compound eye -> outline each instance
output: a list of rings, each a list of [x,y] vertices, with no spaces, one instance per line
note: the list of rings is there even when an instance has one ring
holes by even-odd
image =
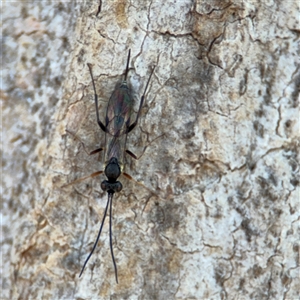
[[[116,191],[114,192],[120,192],[122,190],[122,186],[121,182],[117,181],[115,184],[114,190]]]
[[[101,183],[101,188],[103,191],[107,191],[109,184],[106,180]]]

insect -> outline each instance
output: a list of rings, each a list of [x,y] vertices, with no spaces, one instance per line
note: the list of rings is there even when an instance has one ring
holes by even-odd
[[[118,180],[124,167],[125,161],[125,152],[135,158],[137,158],[133,153],[126,149],[127,134],[135,128],[139,119],[144,101],[146,92],[155,68],[155,65],[152,69],[142,96],[140,100],[139,108],[136,117],[135,121],[131,123],[131,119],[134,101],[130,90],[127,83],[127,77],[129,69],[130,55],[131,52],[129,48],[124,79],[118,87],[113,92],[109,100],[106,111],[105,124],[102,123],[99,116],[98,103],[98,94],[97,96],[92,70],[92,66],[88,64],[89,71],[91,76],[94,93],[94,98],[96,109],[97,122],[99,126],[105,133],[105,149],[104,160],[105,168],[104,173],[108,179],[101,182],[101,189],[107,192],[108,196],[107,203],[96,240],[92,249],[85,261],[79,276],[81,276],[98,243],[109,206],[109,232],[110,250],[114,268],[116,281],[118,284],[118,279],[117,266],[114,257],[112,239],[112,202],[114,193],[122,191],[122,184]],[[102,174],[104,171],[99,171],[88,176],[79,179],[74,182],[77,182]],[[104,150],[102,147],[91,152],[90,155]],[[126,177],[131,178],[131,176],[125,173],[123,173]]]

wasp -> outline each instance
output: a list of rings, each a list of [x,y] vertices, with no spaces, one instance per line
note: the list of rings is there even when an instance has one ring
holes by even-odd
[[[86,259],[79,275],[81,276],[98,243],[106,216],[109,208],[109,234],[110,250],[115,273],[116,282],[118,283],[118,278],[117,267],[114,256],[112,240],[112,204],[114,194],[121,191],[123,187],[121,182],[118,179],[122,172],[126,177],[131,178],[131,176],[125,173],[123,171],[125,164],[125,155],[126,153],[137,159],[137,157],[130,151],[126,149],[127,136],[136,126],[140,117],[146,94],[155,66],[152,69],[144,90],[143,94],[140,100],[139,108],[134,121],[132,120],[134,101],[132,94],[127,82],[127,77],[129,69],[130,57],[131,52],[129,48],[124,79],[114,90],[108,102],[104,124],[100,119],[98,105],[98,97],[95,86],[95,82],[93,76],[91,64],[87,64],[91,76],[94,93],[94,98],[96,110],[96,116],[98,125],[105,134],[105,147],[94,150],[89,154],[94,154],[105,149],[104,160],[104,173],[107,179],[101,182],[101,189],[106,192],[108,196],[106,206],[98,234],[93,247],[90,253]],[[88,178],[97,176],[103,173],[103,171],[99,171],[77,180],[71,183],[79,182]]]

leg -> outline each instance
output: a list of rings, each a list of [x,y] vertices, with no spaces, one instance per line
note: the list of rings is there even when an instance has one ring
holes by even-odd
[[[125,82],[127,80],[127,76],[129,68],[129,64],[130,58],[131,49],[129,49],[128,54],[127,62],[125,74],[124,79]]]
[[[137,114],[135,122],[130,125],[127,130],[127,134],[128,133],[132,130],[134,129],[138,122],[139,116],[140,118],[141,111],[143,104],[145,95],[149,84],[150,80],[155,68],[155,65],[152,69],[151,73],[148,80],[143,94],[141,98],[139,109]]]
[[[148,203],[151,199],[153,197],[157,197],[155,198],[160,199],[160,196],[154,191],[145,186],[144,184],[140,182],[135,180],[133,177],[128,174],[123,172],[122,175],[128,179],[131,180],[148,191],[150,194],[150,195],[146,201],[144,207],[142,211],[142,215]]]
[[[84,177],[82,177],[71,182],[63,185],[64,186],[60,186],[63,188],[74,184],[77,183],[81,182],[89,178],[92,178],[97,176],[103,173],[103,171],[98,171],[96,172]]]
[[[107,131],[106,128],[106,126],[100,121],[98,107],[98,97],[96,92],[95,85],[92,73],[92,69],[90,64],[87,64],[89,69],[92,80],[92,83],[94,91],[95,102],[96,110],[97,122],[101,129],[105,132]]]
[[[102,151],[103,149],[104,148],[100,148],[96,149],[90,152],[89,155],[92,155]]]
[[[160,138],[166,134],[163,134],[157,137],[153,140],[150,143],[149,139],[149,135],[148,133],[143,131],[141,127],[141,131],[147,135],[147,141],[148,143],[144,148],[141,155],[138,157],[132,152],[131,151],[126,149],[125,152],[135,159],[138,160],[143,156],[145,152],[149,145],[150,145],[156,140]]]
[[[128,179],[141,186],[150,192],[150,194],[157,197],[158,198],[159,198],[158,194],[154,191],[145,186],[144,184],[136,180],[130,175],[127,173],[123,172],[122,175]]]
[[[127,155],[128,154],[135,159],[137,159],[137,156],[129,150],[126,150]]]
[[[92,155],[97,153],[103,150],[103,148],[99,148],[94,150],[90,152],[87,151],[85,147],[85,144],[81,141],[82,140],[70,131],[66,129],[66,132],[73,136],[74,138],[75,139],[79,141],[83,147],[85,152],[89,155]]]

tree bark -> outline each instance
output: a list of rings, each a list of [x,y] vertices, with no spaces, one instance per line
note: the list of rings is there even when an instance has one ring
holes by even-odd
[[[299,290],[299,247],[297,231],[299,227],[299,29],[299,7],[295,1],[260,2],[224,1],[110,1],[93,2],[18,2],[2,4],[3,26],[2,86],[3,138],[2,271],[2,299],[297,299]],[[140,158],[136,161],[128,155],[125,172],[133,176],[133,181],[121,175],[123,190],[114,195],[112,220],[114,252],[118,269],[119,284],[116,284],[109,246],[109,217],[105,223],[99,243],[82,276],[78,277],[84,262],[94,243],[99,229],[108,195],[99,188],[104,175],[92,178],[63,187],[79,178],[103,170],[102,153],[91,155],[87,153],[105,145],[104,133],[97,124],[92,83],[87,64],[92,65],[99,102],[100,118],[104,123],[108,99],[125,71],[128,49],[132,49],[128,80],[134,95],[136,112],[152,67],[156,65],[147,93],[138,126],[128,134],[127,147]]]

